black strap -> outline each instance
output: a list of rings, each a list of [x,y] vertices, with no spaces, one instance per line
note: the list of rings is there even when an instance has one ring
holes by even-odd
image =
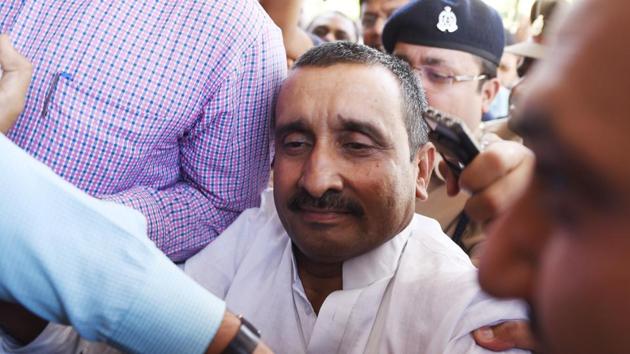
[[[467,253],[468,253],[463,244],[462,239],[464,233],[470,221],[469,217],[463,211],[459,214],[457,223],[454,231],[452,236],[452,240],[461,248]]]

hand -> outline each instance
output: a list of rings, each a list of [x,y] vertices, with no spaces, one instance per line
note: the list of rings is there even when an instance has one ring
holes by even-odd
[[[499,215],[520,195],[527,185],[529,177],[533,170],[534,156],[531,151],[519,143],[508,141],[499,140],[492,143],[471,162],[462,172],[458,180],[442,160],[439,166],[440,171],[446,179],[448,195],[456,195],[462,189],[470,192],[471,196],[465,206],[465,210],[471,220],[485,224],[494,219]]]
[[[11,43],[8,35],[4,34],[0,36],[0,66],[2,70],[2,76],[0,79],[0,133],[7,133],[13,126],[24,107],[27,91],[30,84],[33,69],[32,66],[25,57],[18,53]]]
[[[528,321],[508,321],[491,327],[483,327],[476,330],[472,333],[476,343],[480,346],[493,351],[502,351],[516,348],[533,351],[537,350],[538,346],[531,332]]]
[[[218,330],[207,349],[205,354],[215,354],[222,353],[236,335],[241,325],[241,320],[236,316],[228,311],[226,311],[222,322]],[[261,340],[254,350],[254,354],[271,354],[273,353]]]

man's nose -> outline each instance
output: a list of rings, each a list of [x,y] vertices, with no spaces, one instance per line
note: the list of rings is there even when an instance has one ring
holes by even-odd
[[[516,297],[531,300],[535,285],[537,281],[539,259],[546,245],[550,232],[549,225],[537,199],[540,195],[530,188],[525,193],[491,228],[480,263],[479,274],[480,284],[485,291],[492,295],[499,297]]]
[[[323,39],[327,42],[332,42],[336,41],[336,39],[333,32],[331,31],[326,34]]]
[[[316,198],[320,197],[329,190],[341,191],[343,187],[343,179],[340,171],[339,160],[334,153],[334,149],[316,145],[313,149],[303,167],[302,174],[299,181],[299,186],[303,188],[312,196]]]

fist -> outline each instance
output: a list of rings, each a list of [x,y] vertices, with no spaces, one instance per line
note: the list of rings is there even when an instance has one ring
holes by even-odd
[[[0,78],[0,133],[7,133],[15,123],[19,115],[23,110],[27,91],[30,84],[33,69],[31,63],[16,50],[13,46],[8,35],[4,34],[0,36],[0,67],[2,71],[2,75]]]

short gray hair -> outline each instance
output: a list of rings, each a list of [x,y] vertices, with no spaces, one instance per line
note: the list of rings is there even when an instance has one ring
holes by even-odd
[[[323,44],[311,49],[300,57],[293,66],[294,69],[305,67],[326,67],[338,64],[350,64],[379,65],[390,71],[399,82],[402,94],[402,113],[408,136],[410,149],[413,157],[420,147],[428,142],[428,127],[422,116],[428,106],[425,93],[418,78],[408,64],[402,60],[371,48],[364,45],[346,42],[333,42]]]

